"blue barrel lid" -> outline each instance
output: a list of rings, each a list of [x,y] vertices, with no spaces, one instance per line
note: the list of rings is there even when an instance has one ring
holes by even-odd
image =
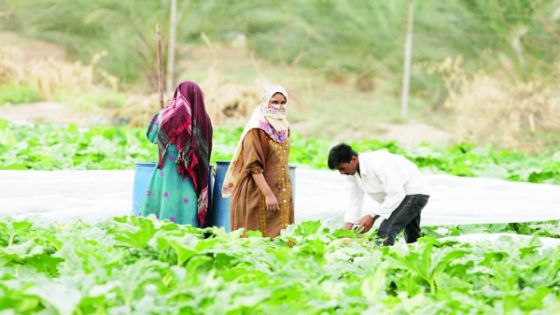
[[[138,162],[134,164],[137,166],[153,166],[157,163],[155,162]]]

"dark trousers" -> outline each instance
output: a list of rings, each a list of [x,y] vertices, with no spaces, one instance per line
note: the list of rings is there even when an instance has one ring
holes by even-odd
[[[420,221],[421,212],[428,202],[429,196],[427,195],[421,195],[407,195],[398,207],[393,212],[390,217],[382,222],[378,230],[378,245],[390,246],[394,244],[396,237],[400,231],[404,230],[405,239],[407,243],[414,243],[421,236]]]

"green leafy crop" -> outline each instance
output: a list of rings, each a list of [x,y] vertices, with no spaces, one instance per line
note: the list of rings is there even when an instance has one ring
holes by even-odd
[[[120,127],[97,127],[82,129],[74,125],[62,127],[50,125],[16,125],[0,120],[0,169],[41,170],[72,169],[100,169],[113,170],[134,168],[134,163],[157,160],[157,147],[147,140],[143,129]],[[383,149],[406,157],[424,169],[460,176],[486,176],[518,181],[560,183],[560,157],[550,152],[539,155],[528,155],[516,152],[496,151],[486,148],[478,148],[466,143],[460,143],[449,147],[425,144],[415,147],[406,148],[393,141],[367,140],[349,141],[357,152],[361,152]],[[296,133],[291,136],[290,163],[325,169],[329,149],[337,143],[326,139],[304,138]],[[213,141],[212,164],[219,160],[229,160],[233,155],[242,132],[241,128],[233,129],[215,128]]]
[[[29,221],[0,217],[0,313],[13,314],[351,314],[377,313],[406,314],[461,314],[518,313],[551,314],[560,311],[560,247],[540,250],[537,238],[525,245],[506,237],[493,245],[482,243],[474,245],[425,236],[412,246],[377,247],[374,234],[358,235],[351,231],[332,230],[312,221],[289,227],[280,237],[271,240],[254,233],[244,239],[239,232],[228,233],[218,228],[199,229],[144,217],[121,217],[94,225],[80,222],[47,226]],[[517,225],[517,232],[527,232],[555,222]]]

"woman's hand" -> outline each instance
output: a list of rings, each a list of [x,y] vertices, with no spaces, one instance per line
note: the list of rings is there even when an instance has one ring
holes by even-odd
[[[277,199],[274,195],[273,193],[270,193],[265,195],[266,208],[271,211],[275,211],[279,210],[279,205]]]
[[[253,174],[252,176],[256,183],[259,188],[265,197],[266,207],[266,209],[271,211],[275,211],[279,210],[279,206],[278,201],[276,197],[273,193],[266,181],[262,173],[257,173],[259,174]]]

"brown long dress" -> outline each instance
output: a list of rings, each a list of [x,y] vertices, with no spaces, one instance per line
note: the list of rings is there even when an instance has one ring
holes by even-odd
[[[255,128],[247,133],[243,140],[240,153],[243,162],[242,171],[235,186],[232,197],[230,217],[231,221],[231,230],[241,229],[262,231],[263,236],[272,237],[278,236],[283,228],[294,222],[294,210],[292,196],[292,186],[289,173],[289,139],[281,143],[273,141],[263,130]],[[252,177],[252,174],[262,173],[267,183],[278,201],[280,209],[271,211],[266,209],[265,197]]]

